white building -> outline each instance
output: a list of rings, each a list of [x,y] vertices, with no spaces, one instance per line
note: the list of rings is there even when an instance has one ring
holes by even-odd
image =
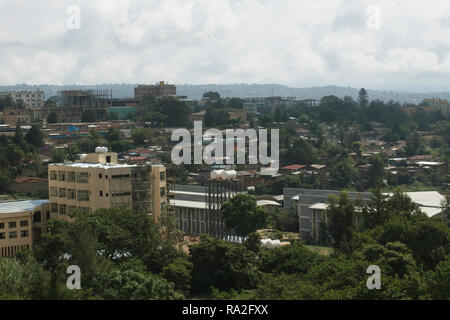
[[[45,99],[44,92],[38,89],[35,91],[8,91],[0,92],[0,97],[8,95],[10,95],[14,102],[18,102],[16,101],[21,100],[24,102],[26,108],[40,108],[44,107]]]

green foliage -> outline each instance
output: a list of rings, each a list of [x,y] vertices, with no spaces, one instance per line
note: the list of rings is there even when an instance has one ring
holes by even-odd
[[[235,231],[237,235],[244,237],[248,235],[248,234],[266,226],[267,220],[267,213],[263,207],[258,207],[256,204],[256,197],[246,194],[239,194],[222,204],[221,210],[223,215],[223,219],[227,229]]]
[[[193,266],[192,275],[192,290],[199,293],[201,292],[206,293],[213,287],[226,291],[232,288],[236,290],[250,288],[254,287],[257,279],[257,270],[255,262],[255,256],[253,252],[248,250],[242,244],[236,244],[202,235],[200,243],[189,246]]]
[[[162,274],[163,278],[164,278],[170,282],[174,283],[176,290],[183,292],[187,294],[190,290],[191,277],[191,273],[193,268],[193,264],[185,258],[179,258],[175,259],[171,264],[169,264],[162,269]]]
[[[298,274],[305,273],[313,266],[319,263],[323,260],[321,256],[309,250],[304,245],[297,243],[293,243],[295,244],[282,246],[277,248],[263,251],[260,255],[260,267],[262,272],[277,274],[283,273],[290,274]]]

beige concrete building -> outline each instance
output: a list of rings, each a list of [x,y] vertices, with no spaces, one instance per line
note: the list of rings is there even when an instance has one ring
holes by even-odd
[[[30,124],[30,111],[27,109],[5,109],[3,113],[3,122],[11,126],[16,126],[17,124],[21,125],[25,125]]]
[[[23,101],[26,108],[41,108],[44,106],[45,100],[44,96],[44,92],[38,89],[35,91],[10,91],[0,92],[0,96],[10,95],[14,102],[18,102],[16,101],[21,100]]]
[[[53,164],[49,164],[49,186],[50,212],[58,217],[70,220],[69,216],[73,211],[93,212],[101,208],[125,207],[135,210],[141,210],[156,217],[160,215],[161,211],[166,209],[166,173],[164,165],[152,165],[144,164],[140,165],[118,164],[117,153],[108,152],[97,147],[98,152],[82,156],[80,161]]]
[[[176,96],[176,86],[174,85],[170,85],[164,82],[165,81],[160,81],[160,82],[154,85],[139,85],[138,87],[134,88],[134,93],[135,99],[139,101],[140,102],[142,102],[143,97],[147,95],[151,95],[155,97],[155,98],[159,98],[167,96]]]
[[[12,256],[18,251],[25,249],[31,249],[41,241],[41,235],[46,231],[46,222],[50,217],[49,205],[48,200],[28,200],[24,201],[10,201],[0,203],[0,257],[8,257]]]

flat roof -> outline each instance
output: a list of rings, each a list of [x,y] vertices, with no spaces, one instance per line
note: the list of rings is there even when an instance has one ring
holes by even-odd
[[[25,200],[21,201],[13,201],[1,202],[0,205],[0,213],[14,213],[34,210],[34,208],[43,204],[44,203],[49,203],[49,200]]]
[[[117,168],[121,168],[136,167],[139,165],[135,164],[114,164],[96,163],[92,163],[80,162],[76,163],[70,162],[66,162],[68,163],[53,163],[49,165],[52,165],[64,167],[85,168],[102,168],[106,169]]]
[[[171,199],[170,201],[170,205],[176,207],[194,208],[199,209],[207,209],[207,207],[206,202],[198,201],[181,200],[177,200]]]

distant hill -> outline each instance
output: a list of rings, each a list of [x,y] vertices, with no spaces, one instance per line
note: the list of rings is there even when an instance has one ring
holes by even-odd
[[[191,99],[200,99],[205,92],[210,91],[216,91],[223,97],[238,97],[242,98],[251,97],[268,97],[272,96],[293,97],[301,99],[308,99],[306,98],[318,99],[328,95],[334,95],[342,98],[347,95],[357,99],[359,88],[332,86],[297,88],[274,84],[231,84],[217,85],[213,84],[197,85],[183,84],[185,85],[177,85],[177,95],[186,96]],[[21,85],[4,86],[0,86],[0,91],[11,90],[34,90],[38,88],[44,91],[46,99],[57,94],[57,91],[71,89],[107,89],[112,90],[113,97],[120,98],[133,97],[134,93],[134,88],[138,84],[101,84],[88,86],[84,85],[35,85],[19,84]],[[366,88],[368,92],[370,100],[379,99],[385,101],[393,100],[402,103],[420,103],[423,99],[436,97],[450,100],[450,92],[441,92],[419,93],[400,91],[394,91],[372,90]]]

